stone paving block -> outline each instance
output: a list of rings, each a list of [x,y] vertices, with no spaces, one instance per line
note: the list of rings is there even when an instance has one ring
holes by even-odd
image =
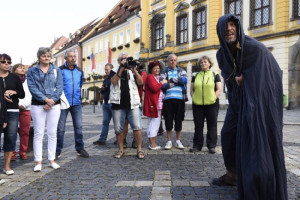
[[[211,185],[206,181],[190,181],[191,188],[192,187],[208,187]]]
[[[158,175],[170,175],[171,173],[169,170],[163,171],[156,170],[155,172],[155,176]]]
[[[170,196],[170,187],[153,187],[152,190],[152,195],[155,194],[169,194]]]
[[[160,175],[155,175],[154,179],[155,181],[164,180],[171,180],[171,179],[170,175],[162,175],[158,174]]]
[[[120,181],[114,186],[121,187],[133,187],[135,185],[135,181]]]
[[[300,169],[294,169],[296,168],[288,170],[298,176],[300,176]]]
[[[177,187],[189,187],[190,186],[190,182],[187,180],[173,180],[172,182],[172,186]]]
[[[171,186],[171,181],[154,181],[154,186],[164,187],[165,186]]]
[[[136,187],[152,187],[153,185],[153,181],[136,181],[135,184]]]
[[[172,199],[171,195],[161,195],[157,196],[151,196],[150,200],[172,200]]]

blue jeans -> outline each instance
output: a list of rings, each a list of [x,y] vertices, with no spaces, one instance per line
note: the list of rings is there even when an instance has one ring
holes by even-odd
[[[109,129],[109,126],[112,116],[111,104],[105,104],[105,102],[102,106],[103,113],[102,126],[101,134],[99,140],[99,141],[104,142],[106,142]]]
[[[113,119],[115,132],[117,135],[123,132],[125,121],[127,119],[133,131],[138,130],[142,130],[142,124],[140,112],[140,108],[136,108],[132,109],[124,109],[112,110],[113,115]]]
[[[73,105],[75,106],[70,106],[68,109],[62,110],[61,111],[60,119],[59,119],[57,131],[57,146],[56,151],[57,153],[61,153],[63,146],[65,130],[65,126],[68,113],[70,111],[72,118],[74,130],[75,144],[75,148],[77,151],[83,149],[84,147],[83,137],[82,130],[82,105]]]
[[[6,152],[11,152],[15,150],[17,137],[18,128],[19,116],[19,112],[7,112],[8,122],[7,121],[7,126],[4,130],[4,138],[3,151]]]

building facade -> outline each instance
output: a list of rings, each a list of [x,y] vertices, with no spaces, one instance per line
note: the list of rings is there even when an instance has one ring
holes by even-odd
[[[216,25],[220,16],[229,13],[236,15],[241,19],[245,34],[255,38],[263,43],[273,54],[280,66],[283,72],[283,84],[284,94],[287,98],[287,107],[292,108],[300,106],[300,42],[299,38],[300,28],[300,0],[205,0],[141,0],[142,17],[141,50],[140,58],[146,62],[154,60],[159,60],[166,62],[167,56],[171,53],[175,53],[178,57],[178,65],[186,69],[188,73],[188,80],[190,85],[192,71],[193,72],[201,70],[197,65],[197,61],[201,56],[206,55],[210,57],[214,63],[212,70],[219,73],[219,70],[216,59],[216,53],[219,47],[219,43],[216,31]],[[226,105],[226,98],[224,92],[220,98],[220,105]],[[187,103],[191,104],[191,100]]]
[[[99,88],[101,88],[103,79],[105,75],[104,68],[107,63],[112,63],[115,69],[118,67],[117,59],[119,54],[122,52],[126,52],[135,59],[139,59],[140,47],[140,32],[141,28],[140,9],[140,1],[130,0],[122,0],[84,37],[79,41],[82,45],[82,62],[83,70],[86,76],[83,88],[84,97],[83,102],[94,102],[94,98],[98,102],[100,98]]]

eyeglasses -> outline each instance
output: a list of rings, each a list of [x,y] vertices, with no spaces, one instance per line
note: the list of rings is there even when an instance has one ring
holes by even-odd
[[[11,64],[13,62],[9,61],[2,60],[1,62],[0,60],[0,63],[5,64]]]

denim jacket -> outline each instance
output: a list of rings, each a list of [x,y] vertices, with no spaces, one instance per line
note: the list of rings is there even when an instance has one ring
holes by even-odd
[[[49,68],[46,74],[45,75],[41,69],[40,65],[38,65],[34,67],[29,68],[27,75],[27,80],[29,89],[32,95],[32,98],[42,103],[43,103],[45,99],[50,98],[54,100],[55,103],[59,100],[63,90],[63,80],[61,70],[57,67],[56,67],[52,64],[50,64]],[[57,76],[55,79],[54,70],[55,67],[57,71]]]

